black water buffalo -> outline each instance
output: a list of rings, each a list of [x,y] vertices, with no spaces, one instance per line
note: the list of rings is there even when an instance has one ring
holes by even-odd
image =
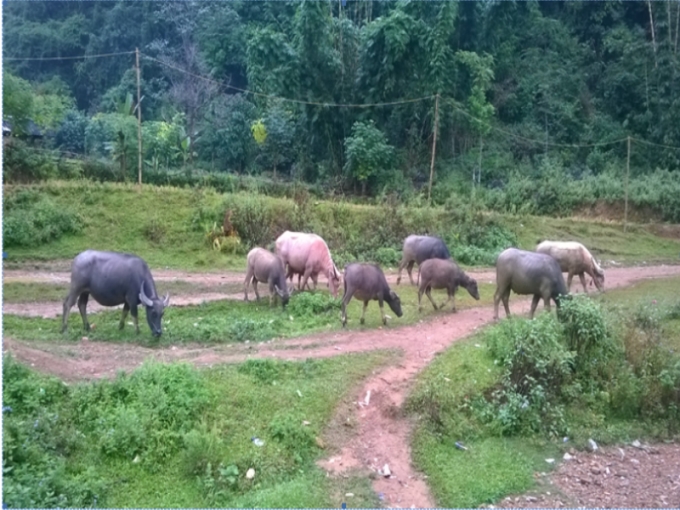
[[[419,282],[418,301],[419,311],[422,310],[421,302],[422,294],[425,293],[431,302],[436,311],[437,307],[431,295],[431,289],[447,289],[448,298],[446,302],[442,304],[440,308],[443,308],[449,301],[454,300],[452,309],[455,313],[455,294],[459,286],[465,288],[474,299],[479,300],[480,298],[476,280],[465,274],[453,260],[432,259],[428,259],[419,266]]]
[[[399,317],[403,316],[400,300],[396,293],[390,289],[383,272],[380,267],[374,264],[353,263],[345,266],[344,277],[344,294],[342,300],[342,324],[344,328],[347,322],[346,307],[353,296],[364,302],[360,323],[363,324],[365,313],[369,300],[378,300],[383,322],[386,326],[387,320],[383,308],[383,302],[387,302],[392,311]]]
[[[154,336],[162,335],[161,320],[165,309],[169,304],[169,293],[162,300],[158,297],[154,281],[148,266],[144,260],[132,254],[87,250],[77,255],[72,264],[70,291],[63,304],[62,333],[66,330],[70,310],[77,300],[85,330],[90,329],[86,313],[87,302],[90,294],[100,305],[109,306],[124,304],[119,328],[123,329],[128,311],[132,314],[137,334],[139,333],[138,318],[138,304],[143,304],[146,308],[147,321]]]
[[[550,310],[550,299],[554,300],[558,309],[560,305],[560,299],[569,295],[559,263],[550,255],[510,248],[502,252],[496,260],[497,287],[494,297],[494,319],[498,319],[499,300],[503,300],[506,316],[510,315],[508,303],[511,290],[518,294],[533,294],[533,298],[530,313],[530,319],[534,316],[539,300],[543,298],[546,310]]]
[[[268,284],[270,296],[270,307],[278,295],[281,299],[283,309],[287,305],[291,291],[287,285],[286,272],[282,261],[280,257],[263,248],[257,247],[251,250],[247,256],[247,272],[244,287],[244,300],[248,302],[248,287],[251,281],[257,300],[261,299],[257,289],[258,282],[263,282]]]
[[[404,267],[406,267],[411,284],[415,285],[412,276],[412,269],[415,262],[419,265],[424,261],[430,259],[450,259],[451,257],[448,249],[443,240],[437,237],[430,236],[410,235],[404,240],[402,260],[399,265],[398,272],[397,285],[399,285],[401,280],[401,274]]]

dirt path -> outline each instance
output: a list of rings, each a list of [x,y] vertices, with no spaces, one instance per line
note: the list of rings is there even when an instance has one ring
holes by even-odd
[[[166,362],[185,360],[202,367],[228,362],[236,362],[255,357],[293,360],[311,357],[328,357],[350,352],[361,352],[379,349],[395,349],[403,353],[399,364],[388,367],[370,377],[353,396],[354,408],[350,413],[355,425],[353,435],[342,444],[331,444],[332,455],[318,463],[331,474],[340,475],[349,469],[359,467],[375,472],[387,463],[392,474],[388,477],[378,475],[373,482],[374,491],[384,494],[384,506],[432,508],[436,505],[423,476],[412,467],[409,443],[412,424],[398,412],[416,374],[430,363],[435,355],[492,320],[493,312],[491,306],[464,310],[456,314],[444,312],[416,325],[366,330],[362,329],[247,345],[217,346],[184,345],[165,348],[147,348],[136,345],[83,341],[76,344],[24,343],[5,338],[4,349],[13,353],[17,358],[41,371],[53,374],[67,380],[113,377],[118,370],[132,370],[149,358]],[[607,288],[622,287],[641,279],[680,275],[680,265],[611,269],[607,270]],[[511,311],[518,314],[528,312],[529,300],[513,296],[510,301]],[[487,271],[474,275],[479,279],[495,277]],[[336,420],[346,419],[348,411],[344,409]],[[357,328],[357,321],[356,317],[349,324],[350,328]],[[657,501],[646,501],[647,506],[656,506]]]

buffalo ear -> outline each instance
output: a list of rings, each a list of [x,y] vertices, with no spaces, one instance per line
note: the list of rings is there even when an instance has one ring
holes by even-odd
[[[144,291],[144,283],[142,283],[139,295],[140,302],[146,306],[149,307],[153,306],[153,304],[151,300],[147,297]]]
[[[168,292],[165,297],[163,299],[163,303],[164,307],[170,306],[169,305],[169,303],[170,297]]]

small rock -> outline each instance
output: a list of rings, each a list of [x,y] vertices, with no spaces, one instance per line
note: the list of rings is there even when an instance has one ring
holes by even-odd
[[[354,497],[354,494],[352,493],[346,493],[345,496],[348,497]]]
[[[525,498],[527,502],[536,502],[538,499],[536,497],[532,496],[526,496]]]
[[[315,436],[315,442],[318,447],[322,449],[326,448],[325,447],[325,444],[323,440],[317,436],[316,438]]]
[[[640,464],[640,461],[636,459],[632,458],[631,461],[631,463],[638,465]]]
[[[391,472],[388,464],[385,464],[383,468],[380,472],[381,475],[385,477],[389,477],[391,476]]]
[[[568,453],[565,453],[563,457],[564,460],[567,461],[573,459],[574,457]]]
[[[81,338],[81,341],[86,342],[90,339],[86,336],[85,336]]]
[[[311,425],[310,424],[310,422],[306,420],[305,420],[301,423],[305,426]]]
[[[598,446],[596,442],[592,439],[589,439],[588,441],[589,449],[593,452],[597,451],[598,450]]]
[[[636,448],[640,448],[642,447],[640,442],[638,440],[634,440],[631,444],[632,446]]]
[[[255,471],[254,468],[249,468],[246,474],[246,478],[249,479],[253,479],[255,475]]]
[[[140,458],[138,454],[137,457],[136,455],[132,462],[136,464],[140,462],[141,459]]]
[[[545,459],[546,462],[550,464],[552,464],[556,461],[555,460],[554,458],[549,458]]]

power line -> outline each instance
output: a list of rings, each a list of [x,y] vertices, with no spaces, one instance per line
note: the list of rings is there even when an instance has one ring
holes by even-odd
[[[3,60],[8,61],[50,61],[69,60],[82,59],[93,58],[106,57],[135,54],[134,50],[129,52],[123,52],[103,54],[87,55],[64,57],[4,57]]]
[[[193,77],[211,82],[243,93],[261,97],[299,104],[328,107],[336,107],[359,108],[391,106],[412,103],[434,99],[434,95],[427,96],[390,102],[362,104],[344,104],[329,102],[315,102],[283,97],[271,94],[262,93],[237,87],[217,80],[196,74],[164,61],[139,53],[145,58]]]

